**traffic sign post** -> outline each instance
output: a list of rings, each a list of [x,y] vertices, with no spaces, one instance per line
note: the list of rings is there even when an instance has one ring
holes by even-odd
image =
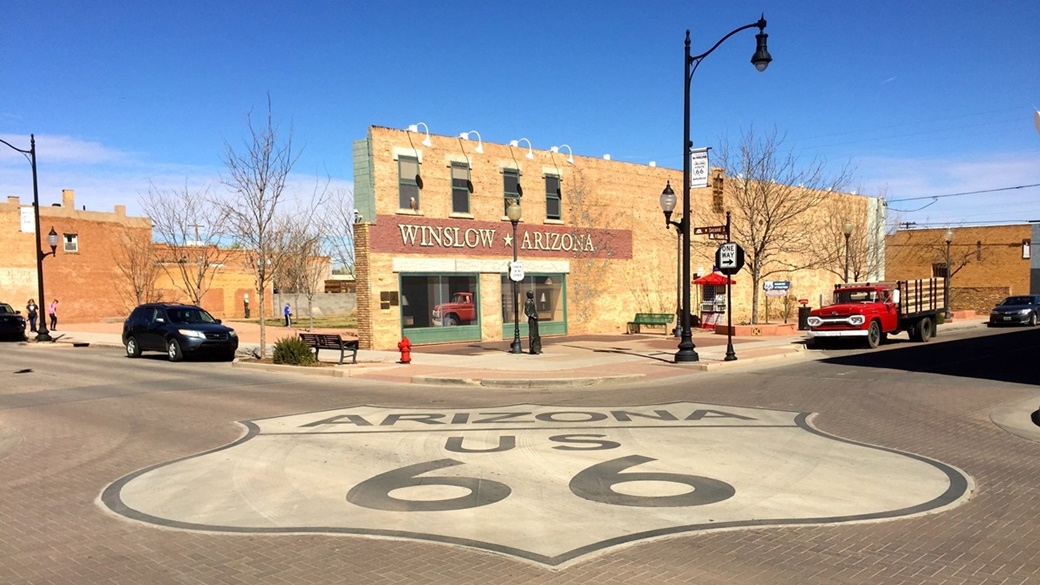
[[[722,273],[728,277],[737,273],[743,268],[745,261],[743,249],[737,244],[733,242],[728,242],[719,246],[716,255],[716,265]],[[727,282],[726,290],[727,296],[726,308],[727,314],[727,352],[723,361],[733,361],[737,359],[732,341],[732,314],[731,285]],[[730,212],[726,211],[725,233],[728,239],[730,233],[731,219]]]

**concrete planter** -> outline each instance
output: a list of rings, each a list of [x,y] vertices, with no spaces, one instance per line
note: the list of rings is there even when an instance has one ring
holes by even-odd
[[[742,337],[775,336],[782,336],[791,335],[797,332],[797,323],[788,323],[785,324],[734,325],[732,328],[732,335]],[[715,325],[714,330],[715,334],[726,335],[729,333],[729,327],[725,325]]]

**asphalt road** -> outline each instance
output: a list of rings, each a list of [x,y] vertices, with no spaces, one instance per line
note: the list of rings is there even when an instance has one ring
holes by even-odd
[[[0,582],[5,583],[821,583],[1034,583],[1040,581],[1040,473],[1036,465],[1040,444],[1009,434],[992,423],[988,414],[999,405],[1040,397],[1036,359],[1040,329],[952,332],[926,345],[894,341],[872,353],[854,348],[827,350],[825,360],[766,369],[697,374],[671,384],[515,391],[400,385],[255,372],[216,362],[169,363],[161,356],[130,361],[116,348],[43,348],[0,344]],[[413,479],[474,475],[479,468],[483,483],[472,489]],[[370,524],[357,527],[317,501],[362,511]],[[515,500],[524,512],[479,516]],[[690,461],[690,470],[668,467],[678,457]],[[503,463],[480,468],[477,460],[501,457]],[[935,486],[949,480],[950,489],[935,497]],[[617,516],[593,517],[607,507]]]

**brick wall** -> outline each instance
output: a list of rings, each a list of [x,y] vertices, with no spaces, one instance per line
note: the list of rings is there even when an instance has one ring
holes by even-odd
[[[366,209],[364,227],[385,217],[398,224],[473,225],[487,226],[499,239],[512,230],[504,215],[503,169],[519,169],[523,192],[520,231],[569,231],[612,230],[624,233],[629,242],[605,254],[552,254],[530,249],[518,249],[520,261],[563,260],[568,268],[567,310],[569,334],[621,332],[636,312],[676,312],[677,240],[675,229],[667,229],[657,198],[668,181],[681,194],[681,170],[574,155],[574,164],[567,162],[567,154],[536,148],[528,160],[526,144],[518,148],[483,141],[483,154],[475,152],[476,143],[453,136],[431,135],[432,147],[421,146],[423,135],[394,129],[371,127],[368,140],[355,142],[355,168],[365,167],[365,186],[358,191]],[[415,260],[425,253],[439,259],[486,259],[487,255],[433,248],[378,252],[376,240],[362,240],[360,228],[356,235],[358,274],[358,310],[362,341],[379,350],[395,347],[400,334],[399,311],[377,311],[380,291],[396,291],[398,282],[393,270],[393,259]],[[792,295],[815,300],[821,293],[828,296],[837,278],[833,270],[812,270],[770,274],[768,280],[792,280]],[[419,156],[422,182],[418,210],[400,209],[398,156]],[[451,162],[467,162],[470,166],[470,214],[452,213]],[[711,187],[691,191],[693,225],[716,225],[724,222],[724,216],[714,212]],[[691,244],[691,273],[710,273],[719,242],[695,235]],[[752,296],[750,278],[742,271],[733,290],[734,323],[750,319]],[[555,220],[546,216],[545,175],[561,177],[562,220]],[[841,202],[849,214],[866,219],[867,197],[831,194],[827,202]],[[481,272],[483,303],[500,298],[497,274],[489,278]],[[822,207],[807,214],[806,222],[834,222],[829,210]],[[693,286],[691,296],[695,314],[699,303],[700,287]],[[502,271],[511,257],[511,249],[501,248]],[[481,324],[484,336],[496,333],[491,322]],[[500,312],[483,309],[485,318]],[[391,230],[382,236],[402,238]]]
[[[1030,259],[1023,257],[1023,241],[1031,241],[1031,226],[1027,225],[952,227],[953,235],[950,245],[951,271],[950,283],[951,309],[956,310],[972,310],[987,314],[994,305],[1006,296],[1016,294],[1029,294]],[[945,228],[935,229],[901,230],[886,238],[886,277],[891,280],[901,280],[932,277],[934,265],[945,266],[946,256]]]

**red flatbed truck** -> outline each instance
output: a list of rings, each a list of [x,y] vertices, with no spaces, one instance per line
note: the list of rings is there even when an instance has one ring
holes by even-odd
[[[946,311],[945,283],[943,278],[932,278],[893,282],[839,284],[835,286],[832,304],[812,310],[808,318],[810,343],[816,347],[824,347],[830,340],[845,338],[861,338],[869,348],[875,348],[885,340],[887,335],[907,331],[912,341],[927,342],[935,333],[941,317]]]

